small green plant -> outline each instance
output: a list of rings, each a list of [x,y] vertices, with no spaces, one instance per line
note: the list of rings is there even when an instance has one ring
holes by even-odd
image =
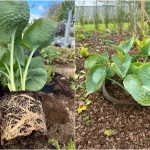
[[[136,101],[141,105],[146,106],[150,106],[150,75],[149,77],[150,71],[150,62],[148,62],[144,61],[140,62],[140,57],[145,57],[145,61],[149,58],[150,54],[150,39],[142,48],[142,52],[137,59],[133,59],[133,57],[129,55],[129,51],[133,45],[134,39],[135,38],[131,38],[131,39],[120,45],[119,46],[115,45],[112,47],[116,50],[117,54],[118,55],[112,55],[112,60],[109,60],[108,52],[107,54],[106,52],[101,55],[95,54],[90,54],[88,58],[85,60],[85,64],[84,65],[86,69],[89,69],[86,80],[86,84],[87,94],[85,95],[88,95],[99,90],[106,79],[110,80],[115,83],[131,95],[134,99]],[[116,75],[123,80],[123,85],[119,83],[113,78]]]
[[[92,38],[93,34],[93,32],[88,31],[84,33],[85,37],[88,38]]]
[[[74,35],[74,32],[70,32],[70,36],[73,37],[74,37],[75,33]]]
[[[86,44],[80,44],[80,47],[78,47],[79,54],[81,57],[85,57],[89,56],[89,53],[88,48],[84,47],[88,45]]]
[[[46,59],[47,60],[47,64],[51,64],[52,60],[57,56],[61,56],[61,52],[58,51],[48,47],[47,47],[41,50],[41,57]]]
[[[25,1],[0,1],[0,32],[1,32],[0,36],[0,40],[3,46],[0,49],[0,72],[4,75],[7,80],[7,84],[10,91],[26,91],[24,90],[35,91],[40,90],[46,82],[47,78],[47,73],[44,69],[44,63],[43,58],[39,57],[31,58],[36,51],[48,46],[53,39],[56,31],[56,23],[49,19],[45,18],[41,18],[34,22],[24,33],[23,30],[27,25],[29,20],[30,14],[28,3]],[[24,55],[24,46],[31,52],[29,57]],[[4,17],[4,14],[7,14],[7,17]]]
[[[136,37],[135,38],[134,42],[134,46],[136,46],[138,50],[139,53],[142,53],[142,47],[148,42],[149,38],[148,36],[143,33],[143,37],[141,41],[138,36]]]
[[[47,72],[47,82],[45,83],[50,83],[51,82],[53,77],[54,77],[56,68],[53,66],[47,66],[46,64],[44,68]]]
[[[67,150],[75,150],[75,144],[71,138],[70,141],[66,144],[68,145],[64,145],[62,148],[62,149]],[[55,139],[49,139],[49,141],[48,142],[53,144],[56,148],[57,150],[61,150],[61,148],[58,141]]]
[[[76,40],[81,40],[85,39],[85,35],[83,34],[76,34],[75,36]]]
[[[87,115],[82,119],[87,122],[86,123],[87,126],[91,123],[93,122],[91,121],[89,116]]]
[[[105,40],[101,42],[105,45],[109,45],[114,44],[114,42],[110,40]]]

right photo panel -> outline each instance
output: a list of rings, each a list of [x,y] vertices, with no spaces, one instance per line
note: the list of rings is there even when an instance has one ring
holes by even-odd
[[[135,1],[127,0],[80,0],[75,0],[75,15],[76,19],[75,32],[75,39],[76,43],[75,54],[75,60],[76,68],[75,77],[76,81],[75,88],[76,92],[75,109],[75,135],[76,149],[141,149],[150,147],[150,106],[150,35],[150,1],[142,0]]]

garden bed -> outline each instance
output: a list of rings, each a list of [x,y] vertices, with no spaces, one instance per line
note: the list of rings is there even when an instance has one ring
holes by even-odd
[[[98,92],[89,95],[87,98],[91,100],[91,104],[88,105],[88,109],[79,114],[76,112],[75,117],[76,115],[76,148],[79,149],[121,149],[150,148],[150,135],[149,131],[150,125],[149,123],[150,121],[149,117],[150,109],[143,107],[139,107],[120,105],[115,105],[103,97],[102,91],[99,90]],[[101,54],[106,51],[111,55],[116,51],[109,45],[102,44],[103,39],[105,38],[101,38],[104,34],[99,35],[101,36],[97,35],[97,40],[95,37],[77,42],[76,47],[79,47],[79,43],[85,44],[86,42],[88,48],[90,52],[95,52]],[[76,74],[80,75],[76,82],[76,86],[80,85],[81,83],[85,81],[86,75],[81,72],[82,70],[86,72],[83,65],[85,59],[80,57],[77,53],[77,48],[76,51],[76,68],[77,66]],[[76,103],[75,105],[77,110],[83,101],[82,99],[84,94],[85,87],[83,83],[84,88],[78,88],[76,92]],[[111,40],[116,44],[118,44],[123,40],[129,39],[129,37],[125,35],[111,35],[104,39]],[[112,93],[112,96],[117,96],[121,98],[119,99],[127,98],[126,96],[122,96],[119,94],[115,94],[120,91],[116,88],[107,89]],[[104,131],[107,129],[111,129],[116,130],[117,134],[107,137],[109,136],[104,135]],[[134,47],[130,53],[134,54],[138,53]]]

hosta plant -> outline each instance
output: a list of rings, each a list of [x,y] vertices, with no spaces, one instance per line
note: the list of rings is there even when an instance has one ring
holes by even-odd
[[[21,2],[17,1],[0,1],[0,32],[1,30],[0,38],[1,44],[2,42],[4,46],[0,48],[0,72],[7,78],[8,86],[11,91],[26,91],[24,90],[35,91],[40,90],[46,82],[47,78],[47,73],[44,68],[44,62],[42,58],[38,57],[32,58],[33,54],[35,53],[37,49],[39,50],[49,45],[53,39],[55,34],[56,28],[56,24],[52,21],[50,19],[42,18],[36,21],[26,30],[24,34],[22,33],[24,29],[28,23],[29,19],[29,10],[26,1]],[[29,56],[24,55],[24,46],[31,52]],[[19,10],[19,5],[21,5],[22,11]],[[13,19],[12,15],[16,16]],[[4,14],[4,13],[6,13],[6,18]]]
[[[146,61],[149,59],[150,53],[150,40],[148,39],[147,43],[143,45],[142,49],[142,53],[139,54],[135,56],[130,56],[129,52],[133,44],[134,40],[134,38],[130,39],[124,43],[118,46],[113,44],[113,48],[116,50],[117,54],[112,55],[112,57],[110,60],[107,52],[105,52],[101,55],[95,54],[90,54],[88,58],[85,61],[84,65],[86,69],[89,69],[88,72],[86,80],[86,84],[87,94],[88,95],[95,92],[99,90],[106,79],[110,80],[115,83],[131,95],[134,99],[136,101],[141,105],[146,106],[150,106],[150,63]],[[123,80],[123,85],[114,80],[114,79],[115,74],[116,75]],[[143,59],[144,57],[144,61],[140,61],[142,56]]]
[[[37,20],[24,32],[25,28],[28,23],[30,15],[29,7],[27,1],[20,1],[11,0],[7,1],[0,1],[0,50],[0,72],[5,79],[5,83],[6,83],[10,91],[10,93],[5,94],[2,98],[2,105],[1,110],[3,115],[2,116],[1,137],[2,145],[6,145],[4,143],[11,144],[7,141],[11,141],[13,144],[18,143],[12,140],[20,136],[26,136],[30,135],[33,131],[38,132],[45,134],[46,132],[46,125],[45,118],[40,97],[32,91],[37,91],[41,89],[45,84],[47,80],[47,73],[44,67],[44,60],[40,57],[36,57],[32,58],[33,54],[37,51],[47,47],[54,38],[55,33],[56,29],[56,24],[49,19],[43,18]],[[24,55],[24,48],[26,48],[31,52],[29,56]],[[21,142],[25,144],[31,141]],[[40,137],[35,140],[40,140]],[[33,143],[28,145],[34,145]]]

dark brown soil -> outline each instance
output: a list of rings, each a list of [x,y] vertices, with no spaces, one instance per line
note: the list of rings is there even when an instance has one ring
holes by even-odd
[[[150,109],[145,107],[138,107],[122,105],[115,105],[104,98],[104,97],[101,91],[95,93],[88,96],[88,98],[92,101],[90,105],[88,105],[88,109],[80,114],[76,112],[75,116],[76,146],[77,149],[129,149],[150,148],[150,134],[149,130],[150,126],[149,121],[150,123],[149,112],[150,114]],[[90,52],[95,52],[101,54],[106,51],[111,55],[115,53],[115,50],[109,45],[103,45],[102,42],[103,39],[98,37],[100,36],[96,34],[94,38],[88,39],[83,40],[75,45],[78,47],[80,43],[87,43]],[[76,48],[76,66],[77,68],[76,73],[80,75],[78,80],[76,81],[76,85],[79,85],[83,81],[85,81],[86,75],[84,75],[79,71],[83,70],[86,71],[83,66],[85,58],[81,58],[78,53]],[[121,90],[113,86],[112,88],[107,86],[108,89],[111,93],[111,95],[122,100],[129,98],[129,100],[133,100],[130,96],[130,98],[123,94],[119,93]],[[82,100],[84,93],[85,88],[78,88],[76,92],[76,100],[75,104],[76,110],[78,109],[83,100]],[[112,40],[116,44],[120,43],[123,40],[131,38],[124,35],[110,35],[105,39]],[[107,129],[113,129],[117,131],[117,134],[108,137],[103,133]],[[137,49],[135,48],[131,50],[131,54],[137,54]],[[85,117],[89,116],[90,124],[85,121]]]
[[[135,101],[129,93],[125,92],[126,91],[119,86],[113,82],[109,80],[108,79],[105,83],[105,86],[108,93],[111,97],[115,98],[120,101],[123,102],[127,103],[128,104],[132,104],[130,103],[135,104],[133,103],[137,104],[136,103]],[[122,85],[123,85],[123,81],[121,79],[116,76],[113,78],[113,79]]]

